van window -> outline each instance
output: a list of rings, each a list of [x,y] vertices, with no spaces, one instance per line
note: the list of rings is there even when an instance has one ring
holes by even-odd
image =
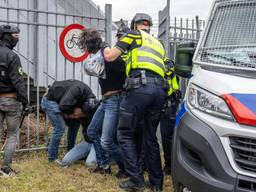
[[[204,39],[199,48],[198,53],[195,57],[197,61],[214,64],[220,64],[224,66],[227,65],[235,67],[251,68],[256,70],[256,3],[248,1],[225,1],[221,3],[216,5],[214,13],[209,21],[207,30],[205,34]]]

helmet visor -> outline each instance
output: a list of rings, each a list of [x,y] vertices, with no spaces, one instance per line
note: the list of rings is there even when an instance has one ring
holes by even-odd
[[[140,20],[135,23],[137,24],[141,24],[146,26],[150,26],[150,25],[149,21],[144,20]]]

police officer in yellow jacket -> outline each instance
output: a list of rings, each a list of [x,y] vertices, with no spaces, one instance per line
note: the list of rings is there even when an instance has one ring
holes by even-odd
[[[166,69],[166,77],[168,80],[169,85],[168,96],[165,107],[160,123],[160,128],[162,140],[162,145],[163,147],[165,164],[164,169],[164,174],[166,175],[170,175],[171,173],[171,169],[172,147],[172,140],[175,124],[176,118],[176,114],[178,109],[180,98],[179,84],[177,76],[175,74],[174,67],[174,63],[166,57],[165,61]]]
[[[149,15],[142,13],[137,13],[131,23],[131,31],[119,40],[113,48],[108,48],[104,49],[104,55],[105,59],[111,61],[115,60],[118,56],[127,51],[128,56],[127,58],[126,73],[127,77],[126,82],[126,94],[123,99],[120,106],[120,112],[118,130],[118,138],[121,148],[124,152],[125,169],[130,178],[124,181],[119,184],[120,188],[129,191],[143,191],[145,187],[145,183],[142,169],[139,158],[140,157],[136,150],[138,143],[136,133],[141,126],[137,126],[137,123],[144,118],[145,127],[143,131],[143,144],[146,162],[146,167],[148,168],[150,185],[153,191],[162,191],[163,180],[163,176],[161,164],[159,145],[157,141],[156,132],[160,118],[160,114],[165,102],[165,97],[167,96],[165,76],[165,66],[164,62],[165,52],[161,43],[149,34],[150,27],[153,25],[151,17]]]

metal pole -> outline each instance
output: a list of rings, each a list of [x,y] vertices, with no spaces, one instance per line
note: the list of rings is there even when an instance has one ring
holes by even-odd
[[[19,129],[18,131],[17,144],[17,148],[20,149],[20,131],[21,125]],[[18,23],[20,20],[20,12],[21,11],[17,10],[17,17]],[[21,2],[17,1],[17,6],[18,10],[20,7],[20,3]],[[17,47],[18,51],[19,53],[20,51],[20,45],[19,43]],[[21,124],[22,124],[24,119],[23,117],[22,122]],[[19,29],[20,27],[20,25],[18,24]]]
[[[40,106],[39,99],[39,77],[40,73],[39,68],[39,44],[38,46],[39,38],[39,31],[38,26],[35,26],[35,30],[34,45],[35,52],[34,53],[34,62],[36,65],[35,71],[36,87],[36,92],[37,108],[36,115],[37,113],[36,128],[36,144],[38,147],[39,143],[39,131],[40,127],[39,120],[39,104]],[[38,13],[35,12],[34,15],[34,22],[37,23],[39,18],[38,17]],[[34,9],[37,9],[38,11],[38,0],[35,0],[34,3]]]
[[[170,0],[167,0],[167,10],[166,23],[166,27],[165,25],[166,29],[165,42],[166,42],[165,44],[166,54],[169,58],[170,56],[170,45],[169,38],[170,22]]]
[[[112,5],[110,4],[106,4],[105,7],[105,29],[106,33],[105,37],[105,41],[111,45],[111,41],[112,37],[111,38],[112,33],[111,35],[112,31]]]
[[[10,8],[9,1],[10,0],[7,0],[7,24],[9,24],[10,16],[10,11],[9,6]]]
[[[50,40],[49,37],[49,28],[50,27],[46,26],[46,48],[47,46],[46,56],[47,60],[46,65],[46,74],[47,72],[46,79],[46,86],[48,90],[49,81],[48,79],[49,67],[49,40]],[[49,129],[48,131],[48,126],[49,120],[48,122],[48,117],[45,113],[45,136],[46,146],[48,142],[48,135]],[[47,12],[46,19],[46,23],[49,23],[49,15]],[[46,2],[46,7],[48,11],[49,9],[49,4],[48,0]]]
[[[59,45],[58,38],[58,25],[57,27],[58,21],[58,14],[57,16],[58,10],[58,0],[55,0],[55,7],[56,5],[55,12],[56,10],[55,19],[55,25],[56,23],[55,33],[56,42],[55,46],[56,44],[55,49],[55,79],[58,80],[58,43]]]
[[[27,90],[28,100],[30,103],[30,61],[29,63],[30,55],[30,40],[29,42],[30,34],[30,26],[31,25],[27,24]],[[30,119],[28,114],[27,123],[27,148],[31,147],[30,146]],[[29,20],[29,16],[30,16],[29,12],[27,10],[27,20]],[[27,9],[29,9],[29,1],[27,1]]]
[[[200,36],[200,31],[199,22],[199,18],[200,17],[196,16],[196,28],[197,30],[196,35],[196,39],[199,40]]]

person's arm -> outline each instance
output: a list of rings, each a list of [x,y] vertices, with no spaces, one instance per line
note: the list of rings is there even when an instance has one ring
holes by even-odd
[[[126,51],[128,51],[132,49],[132,47],[135,47],[140,46],[141,42],[141,37],[140,33],[133,31],[131,31],[128,33],[123,37],[119,40],[113,48],[106,47],[104,50],[104,56],[105,60],[110,62],[116,60],[120,55]],[[140,42],[140,44],[137,43]]]
[[[104,56],[105,60],[110,62],[116,60],[122,53],[122,51],[116,47],[111,48],[107,47],[104,49]]]
[[[8,69],[8,74],[12,84],[16,90],[17,94],[17,100],[21,102],[25,108],[28,104],[27,90],[25,84],[25,82],[23,78],[23,72],[21,64],[19,57],[15,54],[9,56],[10,63]]]

